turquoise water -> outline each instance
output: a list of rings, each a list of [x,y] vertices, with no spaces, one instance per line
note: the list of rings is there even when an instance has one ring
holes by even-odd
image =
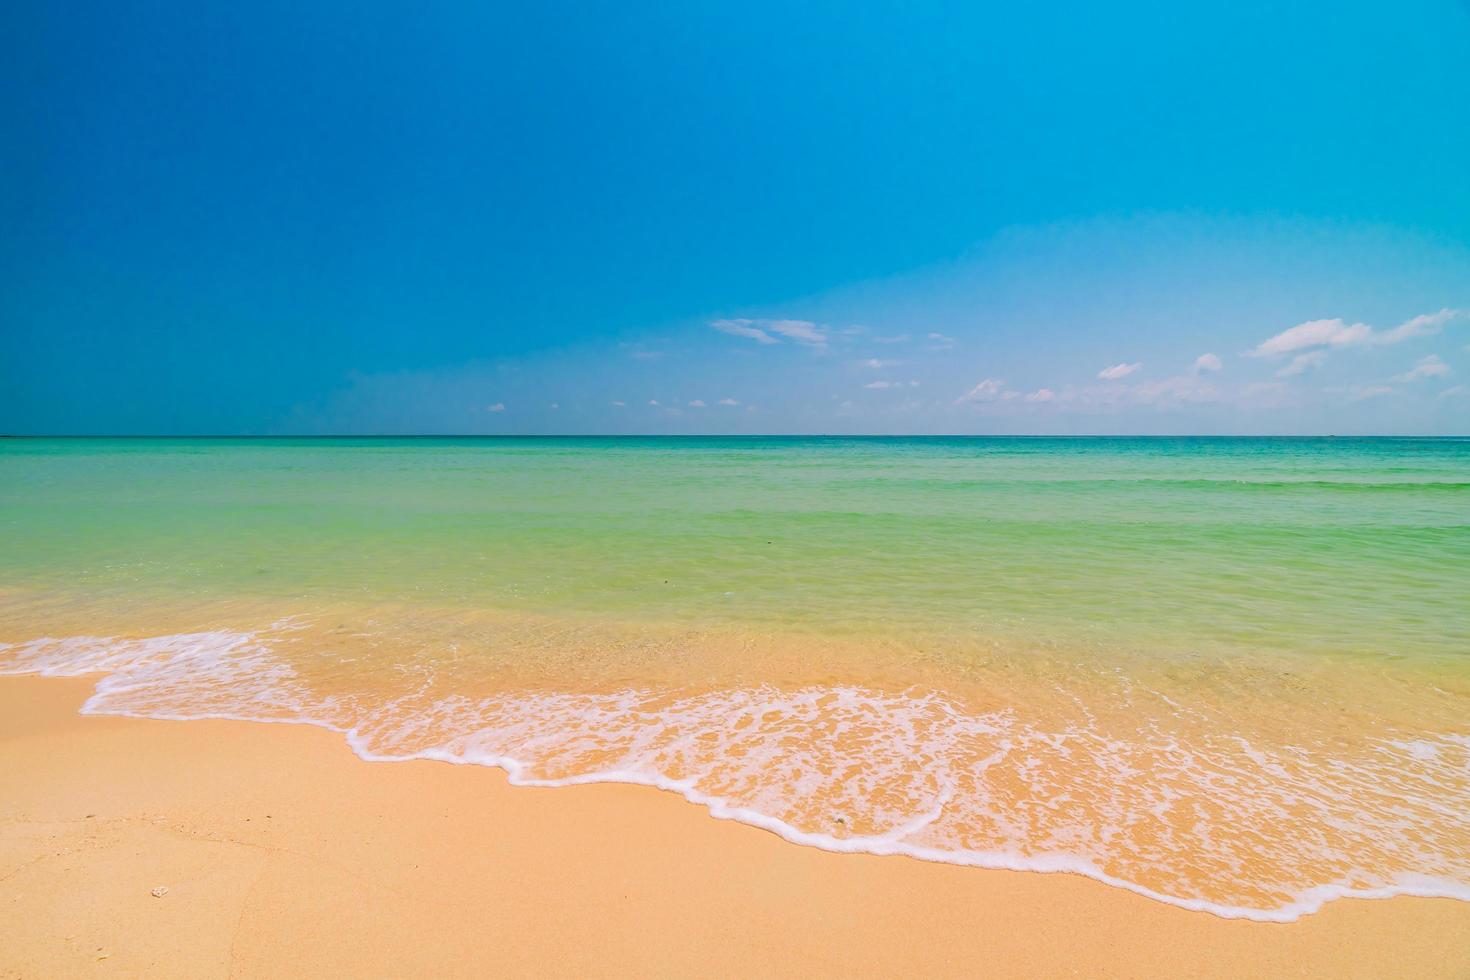
[[[612,779],[653,784],[801,843],[980,865],[1074,871],[1196,909],[1261,918],[1291,918],[1341,894],[1470,894],[1470,439],[570,438],[564,439],[0,440],[0,653],[0,670],[104,675],[88,710],[172,717],[220,716],[302,721],[341,729],[364,759],[441,758],[503,766],[522,783]]]
[[[638,618],[792,624],[819,629],[930,626],[1064,638],[1083,635],[1166,644],[1225,642],[1368,655],[1458,659],[1470,654],[1470,440],[1010,439],[377,439],[371,440],[8,440],[0,444],[0,575],[10,584],[441,603]]]

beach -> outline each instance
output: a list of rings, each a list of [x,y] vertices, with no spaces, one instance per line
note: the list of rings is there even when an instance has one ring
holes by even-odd
[[[1461,977],[1470,973],[1470,904],[1442,899],[1341,900],[1289,924],[1256,923],[1185,911],[1074,875],[978,870],[894,857],[824,853],[731,821],[714,820],[672,795],[642,787],[602,785],[544,789],[511,787],[498,770],[430,762],[363,764],[331,733],[310,727],[221,721],[176,722],[77,715],[92,679],[0,678],[0,975],[200,977],[318,975],[746,975],[1234,977],[1252,976]]]
[[[1470,184],[1467,180],[1470,4],[1191,5],[807,4],[91,4],[19,3],[0,93],[0,904],[0,978],[785,977],[1470,978]]]

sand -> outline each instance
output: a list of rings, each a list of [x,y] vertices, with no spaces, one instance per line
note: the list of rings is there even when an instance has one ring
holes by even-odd
[[[437,763],[366,764],[353,756],[339,736],[316,728],[220,721],[177,722],[78,716],[90,681],[0,678],[0,977],[133,976],[151,977],[645,975],[765,975],[1194,977],[1470,977],[1470,903],[1410,898],[1339,901],[1293,924],[1258,924],[1180,910],[1081,877],[964,869],[902,858],[831,854],[795,846],[755,828],[718,820],[672,795],[641,787],[601,785],[556,789],[515,788],[497,770]]]

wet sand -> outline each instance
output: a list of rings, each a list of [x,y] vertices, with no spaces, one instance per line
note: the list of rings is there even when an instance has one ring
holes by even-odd
[[[1344,900],[1288,925],[1232,921],[1164,905],[1078,876],[974,870],[896,858],[833,854],[792,845],[758,829],[719,820],[669,794],[621,784],[537,790],[511,787],[499,770],[427,762],[370,765],[354,757],[337,734],[309,727],[216,721],[177,722],[78,716],[91,681],[14,677],[0,679],[0,977],[107,976],[192,977],[474,975],[764,975],[1238,977],[1243,976],[1470,977],[1470,903],[1430,899]]]

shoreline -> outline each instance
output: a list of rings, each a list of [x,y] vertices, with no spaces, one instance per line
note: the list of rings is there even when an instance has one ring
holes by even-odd
[[[337,734],[316,727],[213,720],[183,722],[78,714],[93,678],[0,677],[0,936],[0,976],[111,973],[206,977],[328,973],[375,976],[432,971],[447,975],[756,973],[786,975],[838,970],[866,975],[1086,975],[1145,977],[1275,975],[1456,977],[1470,974],[1470,904],[1445,898],[1340,899],[1293,923],[1271,925],[1187,911],[1076,875],[975,869],[893,856],[841,854],[800,846],[637,785],[601,783],[550,789],[514,787],[500,769],[420,761],[379,766],[359,760]]]

